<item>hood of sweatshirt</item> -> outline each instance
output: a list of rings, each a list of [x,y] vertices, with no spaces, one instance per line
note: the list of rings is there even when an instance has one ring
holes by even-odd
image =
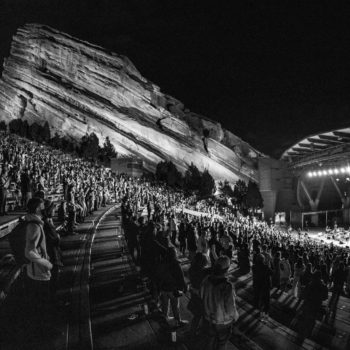
[[[40,225],[44,225],[44,223],[38,215],[34,214],[26,214],[25,217],[25,221],[32,221],[38,223]]]

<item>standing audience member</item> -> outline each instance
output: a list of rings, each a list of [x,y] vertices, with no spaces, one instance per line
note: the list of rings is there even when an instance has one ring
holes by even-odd
[[[230,265],[230,258],[223,256],[217,259],[213,268],[211,275],[204,279],[201,286],[200,292],[204,308],[204,316],[206,323],[207,332],[206,333],[210,338],[206,348],[209,349],[218,349],[222,350],[226,349],[227,343],[232,333],[232,324],[237,321],[239,316],[236,306],[235,295],[233,284],[228,280],[227,275]]]
[[[334,313],[339,299],[339,296],[343,293],[344,289],[344,284],[346,280],[347,276],[346,275],[347,271],[343,263],[339,263],[337,266],[336,265],[332,274],[333,286],[333,291],[330,302],[330,307]]]
[[[207,256],[205,254],[198,252],[195,256],[193,260],[189,269],[189,278],[191,286],[190,287],[191,297],[188,306],[188,308],[194,316],[191,323],[191,334],[196,335],[201,320],[204,315],[203,304],[200,295],[200,287],[203,280],[209,273],[208,262]]]
[[[182,218],[179,226],[179,230],[178,239],[180,244],[179,248],[181,253],[184,255],[186,251],[187,231],[187,225],[188,225],[185,218]]]
[[[208,257],[209,255],[209,246],[207,238],[207,234],[205,230],[201,230],[197,242],[197,252],[199,252],[203,254]]]
[[[272,281],[272,285],[278,289],[280,289],[280,284],[281,286],[280,279],[281,279],[280,274],[280,269],[281,255],[280,251],[276,251],[273,261],[273,272]]]
[[[197,243],[196,234],[192,223],[189,223],[187,227],[187,246],[189,253],[189,257],[190,261],[192,261],[196,253],[197,247]]]
[[[31,190],[32,186],[30,176],[30,171],[26,169],[23,169],[23,171],[21,175],[21,186],[22,202],[22,206],[25,208],[29,199],[31,198]]]
[[[8,173],[8,169],[5,167],[3,167],[2,170],[0,177],[0,216],[3,216],[7,214],[6,211],[6,203],[8,192],[8,191],[10,184],[10,177]]]
[[[174,214],[172,214],[169,221],[169,227],[171,236],[171,240],[172,244],[176,247],[177,245],[176,241],[177,233],[177,225],[175,221],[175,217]]]
[[[47,317],[49,313],[48,309],[49,305],[49,285],[53,266],[49,260],[46,244],[46,240],[43,227],[44,223],[41,218],[41,213],[43,202],[40,198],[33,198],[28,201],[28,213],[25,217],[25,221],[27,222],[26,233],[26,238],[25,255],[29,262],[26,266],[27,278],[26,294],[30,310],[29,314],[33,317],[33,321],[37,325],[36,329],[41,332],[39,336],[44,335],[47,328]]]
[[[265,259],[265,263],[269,268],[273,269],[273,259],[270,253],[266,244],[265,243],[262,247],[262,255],[263,255]]]
[[[289,260],[289,254],[286,252],[285,252],[281,261],[280,262],[279,266],[280,272],[280,287],[283,292],[286,292],[288,285],[289,281],[290,283],[291,273],[291,268],[288,258]]]
[[[173,247],[168,248],[164,263],[163,262],[162,267],[159,272],[162,312],[166,319],[169,319],[169,303],[170,303],[174,317],[178,326],[181,326],[187,324],[187,321],[181,319],[180,314],[180,298],[183,293],[187,291],[187,287],[182,269],[176,255],[176,249]]]
[[[271,279],[273,272],[271,268],[265,263],[265,258],[262,254],[258,254],[255,259],[255,263],[252,268],[253,276],[254,303],[259,312],[259,316],[264,322],[268,317],[270,303],[270,299]]]
[[[305,266],[301,257],[300,256],[294,266],[294,272],[292,288],[291,292],[294,297],[299,298],[300,298],[301,292],[301,280],[303,275],[305,271]]]
[[[300,319],[299,330],[299,334],[304,338],[310,336],[311,333],[314,326],[315,321],[318,314],[321,310],[322,306],[322,302],[328,298],[328,290],[325,284],[321,279],[321,272],[317,270],[313,273],[311,282],[306,286],[304,296],[304,302],[302,312]]]
[[[48,200],[44,202],[45,208],[43,211],[43,218],[44,226],[43,226],[46,239],[47,251],[48,255],[53,266],[51,271],[50,288],[50,295],[52,300],[55,301],[57,288],[57,284],[60,270],[63,266],[62,259],[62,254],[60,248],[60,237],[55,228],[53,221],[52,214],[53,216],[54,203]]]
[[[245,274],[249,273],[250,269],[249,251],[248,246],[245,242],[241,246],[241,247],[238,252],[238,264],[240,271],[241,274]]]

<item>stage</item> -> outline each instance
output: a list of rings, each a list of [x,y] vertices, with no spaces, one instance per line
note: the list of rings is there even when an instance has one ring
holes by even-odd
[[[305,233],[307,233],[309,239],[315,241],[319,243],[324,243],[329,245],[332,244],[335,246],[345,248],[350,248],[350,240],[346,241],[344,239],[342,245],[339,240],[331,238],[332,239],[327,239],[327,234],[326,234],[324,229],[320,228],[310,228],[308,232],[306,231],[302,231],[302,235],[301,236],[303,241],[305,238]],[[298,239],[298,236],[297,231],[293,231],[292,234],[295,235],[295,238]]]

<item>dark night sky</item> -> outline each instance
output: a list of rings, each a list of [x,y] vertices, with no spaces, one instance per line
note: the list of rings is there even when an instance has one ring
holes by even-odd
[[[285,1],[214,1],[204,6],[203,1],[183,0],[75,0],[1,0],[0,35],[0,60],[8,55],[11,39],[18,26],[28,22],[44,23],[73,35],[129,57],[143,75],[161,87],[163,91],[182,101],[193,111],[219,121],[227,128],[260,150],[277,157],[288,147],[304,136],[329,129],[350,126],[350,39],[349,12],[339,7],[339,2],[329,1],[329,7],[321,6],[318,1],[293,1],[289,7]]]

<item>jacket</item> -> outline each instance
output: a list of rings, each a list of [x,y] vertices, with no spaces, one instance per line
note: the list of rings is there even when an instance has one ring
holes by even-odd
[[[305,291],[305,299],[303,307],[311,313],[316,313],[320,310],[322,306],[322,302],[328,298],[328,290],[326,286],[323,282],[324,281],[318,280],[320,281],[312,281],[306,286]]]
[[[172,261],[172,262],[160,264],[158,268],[159,283],[161,291],[186,291],[187,287],[182,269],[178,261]]]
[[[26,268],[28,277],[35,280],[46,281],[50,281],[51,274],[49,270],[37,261],[42,258],[49,260],[46,247],[46,242],[45,235],[43,229],[43,222],[37,215],[31,214],[27,214],[25,217],[25,221],[31,221],[26,228],[26,238],[25,255],[28,260],[30,260],[30,263],[28,263]]]
[[[238,317],[238,312],[236,307],[234,287],[230,281],[228,281],[226,277],[220,276],[208,276],[203,280],[200,291],[200,295],[202,299],[204,308],[204,313],[205,317],[210,323],[224,325],[237,321]]]

